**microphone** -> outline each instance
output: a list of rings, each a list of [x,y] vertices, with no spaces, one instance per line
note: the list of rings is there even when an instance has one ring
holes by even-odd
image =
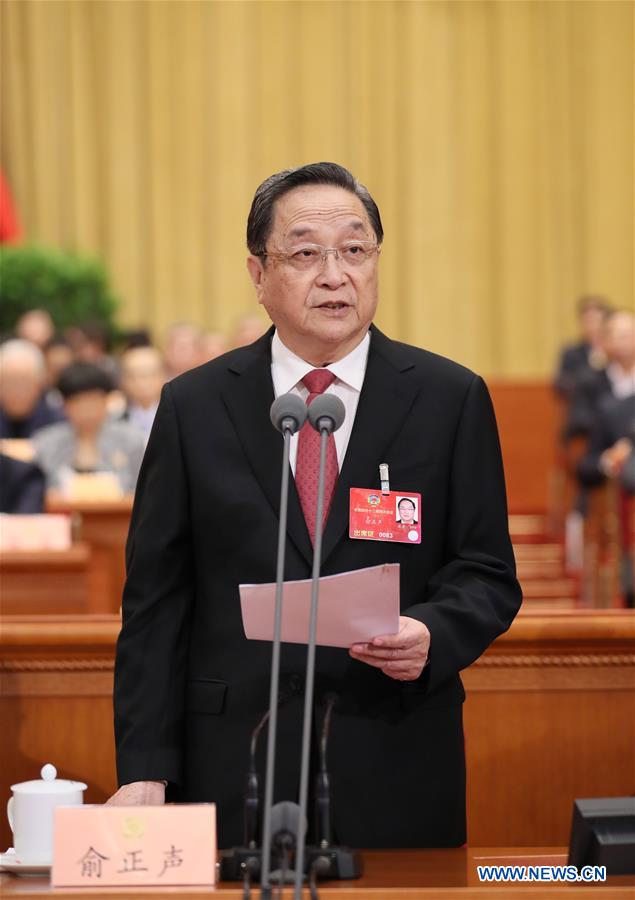
[[[259,736],[270,716],[268,709],[253,730],[250,745],[250,757],[244,799],[244,833],[245,837],[244,844],[246,848],[252,849],[257,848],[258,842],[259,783],[256,764],[256,753]]]
[[[256,764],[256,753],[260,735],[270,716],[269,708],[263,715],[252,732],[250,743],[249,767],[247,776],[245,792],[245,848],[254,849],[258,847],[259,831],[258,815],[259,811],[259,782]],[[279,693],[278,700],[278,708],[286,702],[290,696],[289,692],[284,690]]]
[[[343,402],[336,396],[332,394],[321,394],[314,399],[308,408],[308,415],[309,421],[313,428],[320,433],[324,431],[330,434],[337,430],[343,424],[346,414]]]
[[[273,806],[271,816],[272,842],[278,851],[280,860],[280,869],[271,873],[271,879],[278,881],[280,887],[288,881],[293,880],[293,875],[289,867],[290,855],[304,837],[306,830],[306,820],[301,816],[300,807],[296,803],[289,801],[280,801]]]
[[[320,452],[317,499],[317,506],[312,577],[309,635],[308,639],[301,757],[300,788],[299,794],[301,819],[306,819],[308,792],[311,732],[315,670],[315,661],[317,630],[317,621],[323,529],[323,520],[327,442],[330,435],[341,426],[345,418],[345,407],[341,400],[332,394],[321,394],[313,400],[308,409],[309,422],[320,433]],[[294,900],[302,900],[302,885],[304,870],[305,836],[299,835],[295,864]]]
[[[302,821],[299,805],[291,801],[282,801],[275,804],[272,810],[272,841],[280,849],[292,850],[296,846],[301,831],[306,832],[306,821],[303,822],[303,829],[300,828]]]
[[[336,693],[328,693],[325,698],[327,703],[323,723],[319,749],[319,770],[316,777],[315,796],[315,815],[316,827],[315,832],[317,845],[321,848],[330,847],[332,839],[330,807],[330,781],[327,766],[327,749],[330,731],[330,723],[333,708],[339,699]]]
[[[270,418],[274,428],[284,434],[287,430],[294,434],[301,429],[307,418],[307,407],[303,400],[297,395],[287,393],[279,396],[273,403],[270,410]]]

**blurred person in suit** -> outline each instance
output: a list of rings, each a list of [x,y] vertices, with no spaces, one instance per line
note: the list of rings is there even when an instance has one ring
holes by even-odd
[[[257,189],[248,219],[248,266],[257,297],[275,326],[258,339],[166,384],[139,479],[127,549],[127,577],[116,665],[115,712],[119,789],[111,804],[162,803],[167,798],[218,803],[219,846],[226,847],[243,841],[243,781],[248,768],[250,735],[268,705],[271,644],[246,639],[241,620],[238,584],[275,581],[282,436],[271,427],[269,412],[274,396],[291,391],[305,400],[316,387],[337,394],[347,407],[347,419],[328,446],[334,465],[326,506],[322,572],[328,575],[388,562],[400,563],[401,609],[398,632],[347,649],[317,648],[316,703],[320,710],[329,691],[338,693],[329,746],[334,832],[341,842],[360,847],[459,846],[465,841],[465,769],[460,670],[475,660],[512,621],[521,599],[509,537],[503,471],[494,413],[483,379],[461,366],[429,352],[390,340],[372,324],[378,300],[378,263],[383,234],[379,210],[367,189],[339,164],[319,163],[272,175]],[[380,462],[389,462],[391,486],[404,494],[422,493],[425,539],[420,545],[351,539],[348,534],[350,488],[378,485]],[[285,578],[291,581],[311,577],[315,512],[309,432],[293,437]],[[281,688],[288,698],[279,707],[277,799],[297,796],[306,647],[286,643],[281,652]]]
[[[45,394],[46,374],[44,357],[40,349],[30,341],[15,338],[0,345],[0,438],[21,439],[29,439],[39,429],[64,419],[63,413],[48,402]]]
[[[45,480],[44,474],[39,466],[34,463],[17,460],[0,452],[0,513],[17,514],[33,514],[42,513],[44,508]]]
[[[28,311],[21,315],[17,321],[15,331],[17,338],[29,341],[36,345],[40,350],[44,350],[45,347],[54,335],[55,331],[54,323],[48,311],[41,309],[34,309]]]
[[[600,484],[607,478],[620,478],[632,450],[635,433],[635,313],[621,311],[612,314],[607,324],[606,346],[609,362],[606,370],[611,389],[598,399],[587,453],[579,463],[578,476],[584,486],[594,486]]]
[[[77,361],[89,363],[98,366],[107,374],[114,389],[118,387],[119,381],[119,369],[117,361],[111,352],[111,334],[108,326],[104,322],[91,320],[81,323],[66,330],[66,336],[73,349],[74,356]]]
[[[43,349],[46,371],[46,398],[50,405],[57,408],[62,408],[63,401],[57,385],[61,372],[74,361],[74,355],[71,346],[65,337],[60,334],[55,334],[47,343]]]
[[[611,310],[609,303],[603,296],[587,295],[579,299],[577,308],[580,338],[577,342],[564,347],[561,353],[554,382],[554,386],[559,395],[567,401],[571,399],[579,378],[589,371],[600,371],[605,368],[607,362],[603,342],[603,330],[606,319]]]
[[[158,405],[163,385],[166,381],[162,355],[156,348],[149,346],[141,346],[128,349],[120,356],[121,378],[121,386],[127,404],[121,418],[139,429],[147,440],[150,433]]]
[[[35,460],[45,473],[48,488],[64,493],[74,473],[89,474],[108,472],[115,475],[123,494],[130,494],[134,490],[145,447],[145,439],[138,429],[126,422],[113,421],[108,418],[108,395],[112,388],[109,376],[98,364],[84,362],[74,362],[61,373],[57,386],[64,400],[64,411],[68,421],[47,427],[37,432],[32,439],[36,454]]]
[[[170,380],[201,364],[201,332],[199,328],[187,322],[174,323],[168,330],[165,339],[163,355],[166,374],[166,379]]]
[[[619,398],[630,394],[634,391],[635,377],[634,361],[635,353],[635,316],[631,311],[615,310],[607,314],[603,330],[603,345],[607,363],[604,368],[581,373],[574,388],[565,429],[565,436],[590,436],[595,426],[599,408],[605,398]]]

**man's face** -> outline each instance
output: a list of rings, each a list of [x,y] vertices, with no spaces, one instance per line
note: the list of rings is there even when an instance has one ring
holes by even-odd
[[[30,359],[15,358],[4,362],[0,376],[0,406],[9,418],[20,420],[29,417],[40,399],[43,388],[43,373],[39,372]]]
[[[133,404],[146,408],[158,403],[165,379],[161,357],[158,351],[153,348],[138,348],[127,351],[122,360],[122,387],[127,398]]]
[[[580,322],[583,339],[592,344],[596,344],[601,338],[605,318],[605,314],[603,310],[596,307],[588,307],[580,314]]]
[[[74,395],[64,400],[64,409],[66,417],[75,430],[81,434],[97,435],[108,415],[107,394],[99,390],[89,390]]]
[[[619,363],[624,369],[630,369],[635,363],[635,317],[628,312],[621,312],[613,315],[606,324],[605,337],[605,348],[607,355],[612,362]]]
[[[264,260],[250,256],[248,266],[258,297],[275,325],[284,344],[305,360],[320,365],[341,359],[359,343],[373,319],[377,304],[377,253],[372,253],[360,266],[350,267],[330,252],[324,262],[307,271],[299,271],[285,261],[268,257]],[[269,253],[288,253],[306,244],[315,244],[330,248],[355,240],[376,243],[376,237],[361,201],[352,193],[331,185],[317,185],[297,188],[282,196],[275,204],[272,231],[266,244]]]
[[[404,499],[398,504],[399,513],[399,517],[402,523],[409,524],[414,521],[415,513],[414,504],[409,500]]]

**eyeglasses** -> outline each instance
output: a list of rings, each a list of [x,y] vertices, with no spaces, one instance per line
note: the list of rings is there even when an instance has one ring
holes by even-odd
[[[315,244],[305,244],[291,249],[287,252],[265,252],[263,256],[282,261],[299,271],[306,271],[319,270],[325,266],[328,253],[333,253],[336,259],[347,268],[359,268],[375,253],[379,254],[380,248],[376,243],[368,241],[348,241],[336,247],[329,248]]]

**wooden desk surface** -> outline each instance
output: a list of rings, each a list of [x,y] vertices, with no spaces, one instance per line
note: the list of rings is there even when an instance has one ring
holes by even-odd
[[[635,876],[622,876],[611,878],[604,884],[548,883],[482,883],[478,881],[477,865],[566,865],[566,850],[562,848],[468,848],[437,850],[364,851],[364,874],[362,878],[347,882],[324,882],[319,885],[319,896],[325,900],[417,900],[464,898],[474,897],[484,900],[493,892],[502,893],[506,900],[538,898],[542,900],[559,900],[577,895],[587,897],[605,897],[611,900],[633,900]],[[221,883],[215,889],[196,888],[74,889],[52,889],[46,877],[18,877],[2,874],[0,878],[0,890],[3,897],[40,898],[44,895],[51,895],[61,900],[79,900],[97,895],[104,900],[130,895],[141,900],[159,900],[167,895],[212,896],[218,900],[234,900],[242,896],[242,885]],[[252,900],[259,900],[259,889],[253,889]],[[285,899],[292,897],[292,891],[285,890]]]

